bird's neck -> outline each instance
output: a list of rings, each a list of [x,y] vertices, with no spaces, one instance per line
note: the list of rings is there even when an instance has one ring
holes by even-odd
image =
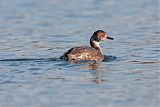
[[[91,47],[92,47],[98,50],[102,53],[99,43],[101,43],[96,41],[92,38],[91,37],[90,42]]]

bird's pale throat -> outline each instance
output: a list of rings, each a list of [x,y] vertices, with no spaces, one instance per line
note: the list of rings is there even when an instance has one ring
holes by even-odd
[[[102,53],[102,52],[99,44],[100,43],[92,39],[90,41],[91,48],[92,47],[98,50]]]

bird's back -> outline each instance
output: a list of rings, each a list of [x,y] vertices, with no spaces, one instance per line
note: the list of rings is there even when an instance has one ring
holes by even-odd
[[[104,57],[100,51],[92,47],[81,46],[77,47],[74,47],[70,49],[60,57],[66,60],[89,60],[102,61]]]

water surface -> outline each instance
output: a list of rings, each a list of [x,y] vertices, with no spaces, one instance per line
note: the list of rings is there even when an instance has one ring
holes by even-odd
[[[0,107],[157,107],[160,105],[159,101],[159,72],[160,68],[159,51],[159,39],[160,30],[159,32],[158,0],[119,0],[84,0],[71,0],[69,1],[63,0],[2,0],[0,2]],[[113,41],[107,41],[101,43],[102,50],[107,57],[106,61],[96,64],[92,61],[86,62],[75,63],[63,61],[58,59],[65,51],[74,46],[85,45],[89,45],[89,39],[93,32],[98,29],[102,29],[108,32],[109,35],[116,39]]]

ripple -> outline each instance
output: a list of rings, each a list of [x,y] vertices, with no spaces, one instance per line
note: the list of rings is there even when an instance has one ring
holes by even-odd
[[[60,61],[60,59],[58,58],[18,58],[16,59],[4,59],[0,60],[1,61]]]
[[[160,61],[129,61],[135,64],[149,64],[156,63],[160,63]]]
[[[107,55],[109,56],[104,55],[104,59],[103,62],[109,62],[113,61],[117,59],[117,57],[115,56]]]

